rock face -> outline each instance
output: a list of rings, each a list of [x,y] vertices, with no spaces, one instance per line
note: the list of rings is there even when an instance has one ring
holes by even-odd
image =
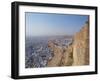
[[[47,66],[51,67],[54,66],[52,67],[59,66],[60,66],[60,63],[62,59],[63,54],[63,50],[62,47],[61,47],[57,45],[52,42],[49,42],[48,46],[50,47],[53,52],[53,58],[50,60],[49,61]]]
[[[72,44],[70,45],[69,46],[65,48],[64,53],[62,59],[61,66],[71,66],[73,62],[73,45]]]
[[[89,26],[87,22],[84,27],[80,30],[80,32],[76,33],[75,37],[74,35],[73,49],[73,65],[88,65],[89,63]]]
[[[49,41],[48,44],[49,48],[53,51],[53,57],[52,57],[50,61],[49,59],[47,66],[54,66],[52,67],[57,66],[71,66],[84,65],[88,65],[89,63],[89,25],[87,22],[82,29],[74,35],[72,43],[68,44],[70,45],[64,46],[60,46],[56,43],[53,41]]]
[[[53,58],[47,62],[49,63],[46,65],[50,67],[53,66],[51,67],[60,66],[68,66],[72,65],[73,61],[73,46],[71,42],[68,46],[65,46],[64,43],[60,44],[56,43],[58,42],[53,41],[49,41],[48,43],[48,47],[52,50],[53,54]],[[61,42],[60,41],[60,43],[61,43]],[[68,43],[69,43],[69,42],[68,41]]]

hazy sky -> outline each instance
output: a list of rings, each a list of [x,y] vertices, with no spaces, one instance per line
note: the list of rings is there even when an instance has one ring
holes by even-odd
[[[50,36],[54,35],[52,36],[57,35],[72,35],[81,29],[85,23],[88,19],[88,16],[78,15],[74,15],[62,14],[58,14],[42,13],[33,13],[27,12],[25,13],[26,21],[26,36]]]

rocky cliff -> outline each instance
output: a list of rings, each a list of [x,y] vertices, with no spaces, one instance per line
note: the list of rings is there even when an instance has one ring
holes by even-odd
[[[48,46],[53,52],[53,57],[50,61],[49,59],[47,66],[67,66],[82,65],[88,65],[89,63],[89,23],[87,22],[81,30],[74,35],[73,40],[71,43],[65,46],[59,46],[59,44],[58,44],[54,41],[50,41],[48,42]]]
[[[88,65],[89,63],[89,25],[87,22],[82,29],[81,28],[80,32],[76,33],[75,37],[74,35],[73,49],[73,65]]]
[[[51,67],[54,66],[52,67],[59,66],[60,66],[60,63],[62,59],[63,55],[63,48],[62,47],[58,45],[53,42],[49,42],[48,45],[51,49],[53,52],[53,58],[50,60],[49,61],[47,65],[47,66]]]

